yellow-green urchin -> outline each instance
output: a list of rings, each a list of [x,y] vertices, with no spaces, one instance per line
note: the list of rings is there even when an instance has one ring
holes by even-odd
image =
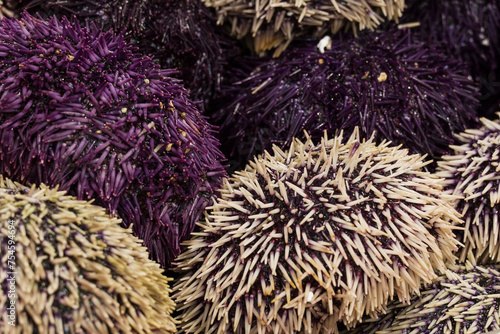
[[[389,146],[388,142],[375,145],[373,139],[361,141],[357,129],[344,144],[341,135],[329,140],[325,137],[319,146],[308,139],[304,144],[295,138],[289,150],[285,152],[275,146],[272,154],[266,153],[226,182],[217,201],[206,212],[205,221],[199,223],[201,230],[184,244],[186,251],[177,258],[177,270],[182,277],[174,287],[174,299],[180,306],[180,329],[187,333],[331,333],[337,331],[336,322],[341,319],[348,327],[355,325],[364,314],[375,315],[392,298],[407,302],[411,296],[418,293],[422,283],[430,283],[436,276],[435,271],[446,271],[445,261],[455,261],[454,252],[457,248],[453,233],[454,225],[461,222],[442,190],[441,180],[421,168],[427,164],[420,155],[409,155],[407,150]]]
[[[480,264],[495,263],[500,262],[500,224],[499,220],[500,198],[500,120],[493,121],[482,117],[483,126],[479,129],[469,129],[457,136],[461,145],[451,146],[455,154],[442,157],[442,161],[438,163],[438,175],[446,179],[445,183],[448,193],[463,197],[456,200],[455,207],[463,216],[465,227],[464,231],[459,231],[458,235],[459,239],[465,246],[458,252],[460,263],[472,258]]]
[[[0,286],[3,290],[0,294],[0,333],[176,333],[175,322],[171,316],[175,306],[170,297],[169,279],[163,276],[158,264],[148,259],[147,249],[141,246],[140,240],[132,235],[130,229],[126,230],[119,226],[120,220],[108,216],[104,209],[66,195],[62,192],[45,186],[28,188],[0,176]],[[15,308],[14,313],[6,308],[12,304]]]

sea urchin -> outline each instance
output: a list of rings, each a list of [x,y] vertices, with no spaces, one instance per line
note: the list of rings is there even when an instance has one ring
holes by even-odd
[[[228,19],[233,34],[239,39],[249,35],[254,39],[253,48],[256,53],[276,48],[275,56],[279,55],[288,45],[295,36],[305,31],[315,36],[321,36],[327,33],[335,33],[344,26],[348,24],[354,29],[374,29],[384,20],[383,15],[390,20],[397,20],[402,14],[405,0],[334,1],[328,0],[284,0],[280,1],[274,0],[201,0],[209,7],[214,7],[218,15],[218,23],[221,24]]]
[[[104,209],[45,186],[28,188],[0,177],[0,304],[2,308],[0,315],[0,332],[7,333],[176,333],[175,322],[171,316],[175,305],[169,296],[169,279],[163,276],[158,264],[148,259],[147,251],[130,231],[119,227],[120,220],[108,217]]]
[[[212,134],[214,130],[199,113],[179,81],[170,77],[174,70],[162,70],[147,57],[134,53],[135,48],[128,46],[121,36],[109,31],[105,33],[55,18],[44,21],[25,14],[22,20],[1,20],[0,26],[0,173],[17,181],[58,186],[81,199],[95,198],[96,203],[121,217],[126,228],[133,223],[134,234],[143,240],[153,258],[165,266],[180,252],[179,240],[187,238],[225,175],[221,162],[223,157]]]
[[[462,263],[471,256],[480,264],[491,263],[498,263],[500,259],[500,224],[499,220],[500,202],[500,121],[481,118],[483,126],[479,129],[469,129],[457,136],[460,145],[452,146],[455,154],[442,157],[442,161],[438,162],[438,175],[444,178],[447,191],[452,194],[463,198],[456,200],[455,207],[462,215],[465,222],[465,231],[457,231],[459,240],[466,246],[460,250],[459,258]]]
[[[250,74],[241,73],[239,65],[234,71],[236,80],[225,90],[225,99],[219,111],[212,118],[221,125],[221,137],[227,156],[244,163],[274,144],[288,146],[293,137],[299,137],[305,128],[315,140],[321,138],[324,130],[332,133],[343,128],[346,134],[358,125],[362,135],[368,137],[375,131],[377,140],[389,139],[396,145],[403,144],[413,153],[427,154],[434,158],[450,152],[449,145],[454,143],[453,132],[458,132],[477,122],[475,108],[479,104],[475,97],[477,90],[462,65],[439,51],[429,47],[415,39],[410,30],[392,30],[375,35],[371,34],[362,38],[332,41],[330,49],[318,48],[316,42],[302,41],[284,53],[281,58],[261,61]]]
[[[420,169],[426,164],[420,155],[408,155],[407,151],[383,143],[378,146],[370,140],[361,142],[356,130],[345,144],[341,135],[330,140],[325,137],[320,145],[294,140],[289,151],[284,152],[274,145],[274,156],[268,153],[254,161],[225,184],[215,204],[207,209],[205,221],[200,223],[201,231],[193,233],[194,237],[185,243],[186,249],[176,260],[177,269],[183,275],[174,287],[174,299],[181,307],[180,326],[186,333],[330,333],[336,330],[336,321],[340,319],[351,327],[365,314],[373,314],[384,307],[388,300],[396,296],[400,301],[408,301],[411,295],[419,292],[422,282],[428,283],[436,277],[435,270],[445,271],[444,259],[453,261],[456,244],[452,231],[458,215],[442,194],[440,180]]]
[[[466,333],[477,334],[486,333],[497,334],[500,329],[500,266],[473,266],[470,262],[463,266],[450,266],[446,273],[437,279],[435,283],[423,290],[420,297],[413,299],[410,305],[394,304],[389,312],[392,318],[387,320],[383,315],[381,322],[375,321],[359,326],[348,334],[400,334],[435,333],[443,334]]]

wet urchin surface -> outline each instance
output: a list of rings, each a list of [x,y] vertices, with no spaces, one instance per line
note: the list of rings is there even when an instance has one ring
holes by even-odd
[[[329,140],[325,137],[318,146],[309,139],[304,144],[296,139],[286,153],[274,145],[274,153],[259,157],[227,181],[214,205],[207,209],[204,221],[198,223],[201,229],[193,233],[193,238],[185,243],[186,249],[176,260],[176,270],[181,276],[174,287],[174,300],[180,305],[179,328],[186,333],[330,333],[337,331],[337,319],[349,326],[353,326],[366,314],[373,315],[384,308],[391,298],[408,302],[412,295],[418,293],[422,283],[430,283],[436,276],[435,271],[445,272],[445,261],[454,262],[453,252],[458,248],[452,229],[462,222],[441,189],[441,180],[422,170],[425,163],[420,155],[408,155],[408,151],[391,146],[386,142],[376,146],[372,140],[361,141],[356,130],[345,143],[341,135]]]
[[[500,330],[500,266],[476,266],[468,263],[464,266],[452,266],[430,286],[424,289],[419,297],[414,297],[408,306],[401,303],[391,303],[386,315],[381,315],[379,319],[374,319],[360,325],[353,330],[341,332],[344,334],[409,334],[432,333],[446,334],[487,333]]]
[[[244,0],[202,0],[205,5],[216,9],[219,25],[226,21],[231,30],[231,34],[240,39],[247,37],[251,40],[250,46],[257,54],[275,48],[274,55],[278,56],[286,48],[296,35],[305,34],[316,36],[321,36],[327,33],[336,33],[343,27],[347,27],[356,31],[366,29],[374,30],[384,19],[397,20],[402,14],[405,4],[405,0],[345,1],[316,0],[278,1],[258,0],[254,1]]]
[[[190,90],[190,95],[193,100],[201,102],[200,107],[203,111],[208,108],[213,95],[217,92],[223,78],[221,74],[227,59],[239,53],[236,43],[223,30],[216,27],[216,15],[199,1],[193,0],[153,0],[149,1],[107,0],[99,1],[89,0],[77,1],[55,0],[32,0],[23,3],[21,7],[34,15],[38,14],[45,18],[55,15],[59,18],[76,16],[82,25],[90,23],[105,31],[112,29],[117,33],[123,32],[126,40],[133,45],[139,47],[141,53],[149,55],[164,68],[175,68],[179,70],[174,76],[183,80],[186,88]]]
[[[0,146],[0,173],[19,181],[59,187],[80,199],[95,199],[97,204],[120,216],[126,228],[133,223],[134,234],[144,240],[152,257],[166,267],[180,251],[179,240],[187,238],[225,175],[221,162],[223,157],[213,136],[213,128],[200,114],[177,79],[171,79],[172,70],[161,69],[148,58],[134,52],[120,36],[75,25],[64,19],[38,20],[26,14],[22,20],[3,20],[0,24]]]
[[[170,297],[169,279],[163,275],[158,264],[148,259],[147,251],[130,231],[119,226],[120,219],[108,217],[104,209],[45,186],[27,188],[0,176],[0,288],[0,305],[5,306],[0,313],[0,331],[4,333],[104,333],[110,332],[133,333],[176,333],[175,322],[171,316],[175,305]],[[14,305],[14,327],[10,326],[10,312],[7,307]]]
[[[481,97],[483,108],[479,110],[483,115],[494,116],[494,112],[499,111],[497,102],[492,100],[492,94],[500,95],[500,75],[494,71],[500,67],[500,1],[476,0],[452,0],[444,1],[422,0],[410,0],[401,22],[419,22],[420,26],[416,29],[423,40],[433,43],[440,43],[449,55],[462,61],[470,67],[471,74],[481,87]]]
[[[500,207],[499,181],[500,165],[500,123],[498,119],[493,121],[482,117],[482,127],[477,129],[469,129],[457,136],[459,144],[452,147],[454,151],[451,155],[443,156],[438,165],[438,175],[446,179],[445,181],[447,192],[461,198],[456,200],[455,207],[462,214],[465,225],[465,231],[456,231],[458,239],[466,246],[459,251],[459,258],[462,263],[472,256],[479,263],[498,263],[500,259],[499,211]]]
[[[312,41],[301,41],[285,52],[281,58],[257,62],[251,73],[241,70],[242,66],[234,65],[234,81],[225,91],[225,98],[219,111],[213,115],[214,121],[221,125],[220,132],[224,153],[241,166],[254,155],[261,153],[273,144],[280,146],[289,145],[293,137],[300,137],[305,128],[314,139],[321,138],[324,130],[333,133],[342,128],[347,133],[356,126],[360,127],[362,135],[369,136],[375,130],[377,139],[387,139],[396,144],[403,144],[413,153],[428,154],[432,159],[450,152],[449,145],[455,142],[453,133],[462,131],[476,123],[477,88],[461,63],[417,40],[410,30],[392,30],[375,35],[371,34],[357,39],[333,40],[318,44]]]

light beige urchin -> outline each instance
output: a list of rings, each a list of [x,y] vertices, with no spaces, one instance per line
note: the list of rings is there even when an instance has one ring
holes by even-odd
[[[176,333],[176,323],[171,314],[176,306],[170,297],[169,278],[164,276],[158,264],[148,259],[147,249],[141,245],[140,240],[132,235],[131,230],[119,226],[121,220],[109,217],[104,209],[85,201],[79,201],[61,191],[44,186],[27,188],[0,176],[0,286],[9,288],[0,293],[0,333]],[[8,310],[6,306],[14,306],[14,311]]]
[[[421,283],[429,283],[438,276],[434,273],[446,271],[445,261],[454,262],[457,245],[453,231],[461,221],[442,190],[442,180],[421,169],[427,164],[420,155],[408,155],[408,150],[390,146],[386,141],[377,146],[372,139],[360,141],[358,130],[344,143],[341,135],[332,139],[324,138],[318,146],[309,139],[304,143],[295,139],[287,152],[275,146],[272,154],[266,153],[226,182],[216,203],[206,211],[205,220],[199,223],[200,231],[184,244],[185,250],[177,259],[177,270],[181,276],[174,287],[174,301],[179,304],[181,332],[190,333],[337,333],[337,321],[341,320],[351,328],[366,314],[373,316],[384,309],[388,301],[394,298],[406,302],[420,291]]]

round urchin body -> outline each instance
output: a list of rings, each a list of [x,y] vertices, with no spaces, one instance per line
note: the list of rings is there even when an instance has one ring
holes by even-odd
[[[351,334],[367,334],[438,333],[442,334],[463,333],[497,333],[500,328],[500,266],[474,266],[469,263],[465,266],[452,266],[430,286],[422,290],[420,297],[413,298],[410,305],[404,305],[398,302],[391,305],[388,315],[392,315],[391,319],[381,316],[381,322],[374,321],[366,324],[362,324],[352,331],[344,332]]]
[[[241,163],[270,148],[271,144],[289,145],[293,137],[300,136],[305,128],[314,139],[320,139],[324,130],[333,133],[341,128],[347,133],[358,125],[363,136],[370,136],[373,131],[377,131],[376,138],[390,140],[396,144],[403,144],[413,153],[427,154],[434,158],[450,152],[448,145],[454,143],[453,132],[458,132],[477,122],[475,108],[479,103],[473,96],[478,92],[472,81],[463,70],[463,66],[437,50],[428,47],[414,38],[409,30],[391,30],[375,35],[342,41],[330,41],[331,46],[328,51],[328,42],[317,47],[316,42],[303,41],[283,54],[281,58],[261,61],[250,74],[241,72],[237,66],[234,71],[237,80],[225,90],[225,100],[219,112],[212,117],[221,125],[221,140],[227,156]]]
[[[253,50],[258,53],[271,49],[276,48],[275,56],[279,55],[290,43],[295,35],[306,32],[315,36],[321,36],[330,32],[335,33],[340,30],[343,26],[348,25],[355,30],[360,29],[375,29],[386,17],[391,20],[397,20],[402,14],[404,7],[404,0],[388,1],[383,0],[369,1],[357,1],[341,2],[326,0],[272,1],[227,0],[223,1],[201,0],[209,7],[214,7],[218,14],[218,22],[222,23],[228,19],[233,34],[239,39],[247,36],[253,39]]]
[[[500,199],[499,189],[500,185],[500,120],[491,121],[482,117],[482,127],[478,129],[469,129],[457,136],[460,145],[452,146],[455,154],[442,157],[442,161],[438,162],[438,175],[444,178],[448,193],[462,197],[455,202],[455,207],[463,216],[465,223],[465,231],[457,231],[459,241],[464,244],[459,253],[459,258],[462,263],[471,256],[479,263],[498,263],[500,259],[500,229],[499,221]]]
[[[221,77],[222,69],[228,58],[237,54],[238,50],[233,40],[221,30],[217,29],[215,14],[198,1],[192,0],[129,1],[125,0],[82,1],[50,0],[33,0],[23,6],[28,12],[46,17],[54,15],[60,18],[76,16],[82,25],[91,23],[104,30],[113,29],[116,33],[123,32],[127,42],[138,47],[141,53],[150,56],[164,68],[176,68],[180,72],[171,74],[183,80],[185,87],[190,90],[190,97],[196,101],[201,101],[200,107],[203,111],[207,109],[213,96],[217,92],[223,78]]]
[[[163,276],[159,265],[148,259],[147,251],[131,233],[119,226],[120,220],[108,216],[104,209],[76,199],[60,191],[45,186],[28,188],[0,177],[0,281],[1,293],[0,332],[5,333],[104,333],[110,332],[133,333],[176,333],[175,322],[171,316],[175,305],[169,296],[169,279]]]
[[[81,199],[95,199],[96,203],[119,215],[127,226],[133,223],[134,234],[143,240],[153,258],[165,266],[180,252],[179,240],[188,237],[225,173],[221,164],[223,157],[213,136],[213,129],[200,114],[178,80],[170,78],[172,70],[162,70],[148,58],[134,53],[121,37],[109,32],[103,33],[53,18],[44,22],[26,14],[22,21],[4,19],[0,24],[0,147],[0,173],[23,182],[56,185]]]
[[[452,0],[444,1],[422,0],[413,0],[408,2],[408,8],[402,18],[403,23],[419,22],[420,26],[415,29],[423,40],[433,43],[439,43],[450,56],[463,61],[470,69],[471,75],[480,85],[482,107],[478,112],[489,117],[494,116],[494,112],[499,111],[498,99],[494,99],[494,95],[500,95],[500,60],[500,2],[485,0]]]
[[[474,77],[485,70],[490,71],[499,66],[500,48],[500,5],[499,1],[477,0],[453,0],[443,1],[421,0],[411,0],[408,5],[408,9],[403,17],[404,22],[417,21],[420,25],[417,30],[423,39],[433,43],[441,43],[448,54],[462,60],[471,67],[471,72]]]
[[[370,140],[361,142],[356,131],[345,144],[340,136],[315,146],[310,140],[304,143],[295,140],[287,153],[274,146],[274,155],[268,154],[257,159],[225,184],[216,203],[207,209],[205,221],[198,224],[201,228],[190,241],[185,242],[186,250],[176,260],[177,270],[182,276],[174,287],[174,300],[181,305],[180,328],[187,333],[335,333],[338,318],[351,327],[365,314],[374,314],[385,306],[389,299],[409,300],[412,294],[418,293],[421,283],[428,283],[437,276],[433,270],[444,271],[444,260],[454,261],[452,253],[457,247],[452,231],[456,222],[461,222],[440,189],[440,180],[420,170],[425,164],[419,155],[408,155],[406,150],[390,147],[387,142],[377,146]]]

